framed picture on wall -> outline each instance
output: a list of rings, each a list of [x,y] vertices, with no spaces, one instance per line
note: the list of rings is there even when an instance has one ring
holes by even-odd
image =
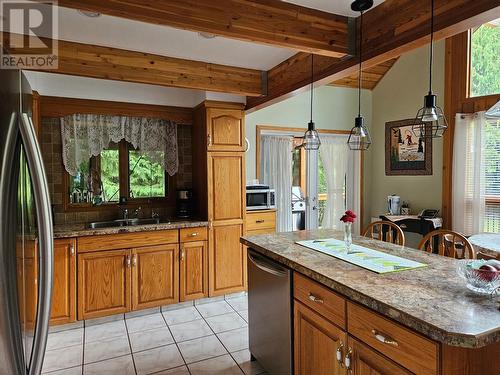
[[[385,167],[386,175],[432,175],[432,138],[419,137],[414,134],[412,130],[412,126],[414,119],[403,120],[387,122],[385,130],[386,141],[385,154]]]

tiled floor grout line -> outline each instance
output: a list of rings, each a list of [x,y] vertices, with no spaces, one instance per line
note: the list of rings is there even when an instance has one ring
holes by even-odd
[[[83,334],[82,351],[82,360],[81,371],[81,375],[84,375],[85,349],[85,345],[86,329],[86,325],[84,320],[83,327]]]
[[[226,347],[222,341],[215,332],[207,321],[206,319],[196,307],[195,305],[195,307],[198,312],[202,317],[202,318],[209,327],[210,329],[214,334],[214,335],[221,344],[232,359],[236,364],[242,373],[242,374],[246,374],[245,373],[239,364],[234,358],[231,354],[227,347]],[[234,310],[234,309],[224,298],[224,302],[227,304]],[[220,316],[218,315],[213,315],[216,316]],[[225,314],[221,314],[219,315],[223,315]],[[215,358],[217,357],[213,357],[211,358]],[[230,331],[225,331],[228,332]]]
[[[162,310],[160,313],[162,317],[162,318],[165,323],[175,345],[176,345],[177,349],[180,354],[185,366],[187,369],[189,374],[191,375],[190,369],[189,368],[184,357],[174,336],[171,330],[169,325],[166,320],[165,315],[164,317]]]
[[[130,353],[132,360],[134,368],[135,374],[137,375],[137,369],[136,367],[134,355],[131,343],[128,327],[127,323],[127,319],[124,318],[124,323],[125,325],[128,342],[129,343]]]

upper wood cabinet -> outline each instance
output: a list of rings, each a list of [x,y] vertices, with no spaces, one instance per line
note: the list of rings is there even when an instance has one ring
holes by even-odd
[[[295,374],[300,375],[347,375],[346,369],[342,362],[347,344],[347,337],[346,333],[323,317],[296,300],[294,303],[294,348]],[[339,352],[339,358],[336,357]]]
[[[348,344],[348,350],[351,350],[350,357],[352,372],[357,375],[372,375],[376,374],[393,375],[410,375],[412,373],[403,368],[373,349],[363,344],[359,341],[350,336],[349,335]]]
[[[208,250],[206,241],[193,241],[191,242],[181,243],[180,254],[180,301],[186,301],[209,296],[208,295]]]
[[[100,317],[113,314],[124,313],[130,311],[131,301],[130,285],[131,277],[131,256],[129,250],[104,250],[106,251],[91,252],[78,255],[78,320]]]
[[[50,323],[54,325],[72,322],[76,321],[76,239],[72,238],[58,239],[54,240],[54,272],[52,298],[51,318]]]
[[[245,146],[244,123],[244,114],[242,110],[234,109],[208,108],[207,111],[207,151],[244,151]]]
[[[243,220],[245,213],[245,163],[244,154],[240,152],[210,152],[207,160],[208,168],[208,219],[213,221],[230,220]]]

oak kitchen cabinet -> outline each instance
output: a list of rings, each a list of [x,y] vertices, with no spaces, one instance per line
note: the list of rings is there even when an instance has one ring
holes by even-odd
[[[300,274],[294,272],[294,365],[296,374],[352,374],[361,375],[384,374],[439,374],[438,359],[438,344],[427,338],[379,315],[370,310],[348,301],[340,295]]]
[[[179,263],[178,230],[157,231],[104,235],[78,238],[78,319],[80,320],[127,312],[134,310],[175,303],[179,301]]]
[[[186,301],[206,297],[208,296],[208,257],[207,232],[207,228],[185,228],[180,230],[180,296],[180,301]]]
[[[194,195],[197,197],[198,213],[201,217],[207,217],[209,224],[208,236],[209,268],[209,295],[213,296],[245,290],[247,285],[246,268],[246,250],[238,239],[245,233],[245,188],[244,118],[243,105],[236,104],[206,101],[195,108],[193,132],[193,160],[199,160],[199,168],[193,176]]]
[[[74,322],[76,319],[76,239],[72,238],[54,239],[54,271],[52,297],[52,303],[50,324],[54,325]]]

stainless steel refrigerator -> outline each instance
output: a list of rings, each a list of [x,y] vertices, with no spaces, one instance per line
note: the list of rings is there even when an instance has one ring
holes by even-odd
[[[41,374],[48,332],[48,325],[50,316],[53,270],[52,218],[48,186],[41,154],[32,120],[32,105],[31,88],[20,70],[0,70],[0,375]]]

